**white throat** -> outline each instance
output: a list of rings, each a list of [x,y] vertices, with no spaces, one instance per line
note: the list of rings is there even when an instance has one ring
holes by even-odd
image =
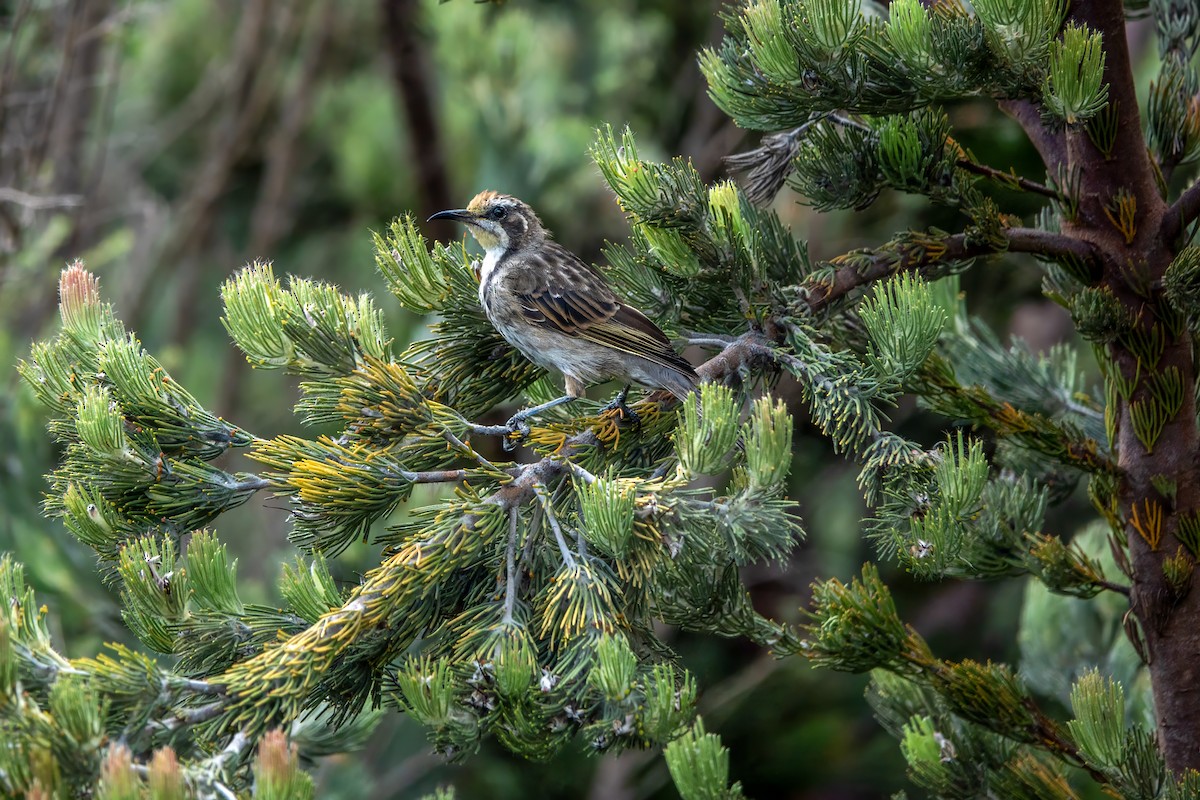
[[[486,250],[480,269],[479,276],[479,295],[482,304],[486,305],[483,300],[485,288],[488,284],[489,277],[499,262],[505,250],[498,248],[490,248]]]

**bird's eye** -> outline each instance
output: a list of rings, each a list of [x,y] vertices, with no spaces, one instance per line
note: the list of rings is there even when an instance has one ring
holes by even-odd
[[[490,217],[495,220],[501,220],[505,218],[507,214],[507,209],[503,206],[495,206],[489,213]]]

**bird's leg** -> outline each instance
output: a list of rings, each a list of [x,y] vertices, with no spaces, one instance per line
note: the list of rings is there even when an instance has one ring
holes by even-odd
[[[602,412],[615,410],[620,412],[622,419],[628,418],[635,430],[640,428],[641,423],[639,415],[626,403],[627,396],[631,386],[627,384],[610,402],[601,409]]]
[[[526,420],[544,411],[574,400],[578,398],[568,394],[542,404],[524,409],[516,413],[507,421],[506,426],[510,435],[505,437],[502,444],[506,452],[516,448],[516,442],[511,438],[511,434],[518,433],[522,440],[530,434],[530,427]]]

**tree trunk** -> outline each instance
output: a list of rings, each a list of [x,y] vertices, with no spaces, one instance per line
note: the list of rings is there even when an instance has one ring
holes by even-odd
[[[1184,586],[1172,588],[1164,572],[1163,560],[1186,553],[1175,536],[1180,516],[1200,509],[1200,488],[1196,475],[1197,437],[1195,395],[1196,371],[1190,331],[1171,323],[1173,314],[1162,291],[1162,276],[1178,250],[1176,227],[1160,192],[1142,132],[1130,63],[1123,6],[1119,0],[1095,0],[1073,3],[1071,17],[1103,33],[1110,103],[1116,103],[1116,134],[1107,153],[1102,152],[1083,129],[1065,135],[1065,158],[1081,175],[1079,216],[1065,231],[1098,246],[1106,260],[1101,284],[1121,300],[1134,322],[1135,334],[1118,338],[1108,349],[1113,365],[1133,392],[1119,397],[1116,408],[1119,478],[1117,495],[1130,551],[1132,588],[1131,609],[1141,628],[1127,627],[1150,667],[1160,743],[1168,767],[1175,772],[1200,768],[1200,625],[1200,593],[1189,591],[1195,576],[1189,576]],[[1182,406],[1148,445],[1136,434],[1131,409],[1149,409],[1161,392],[1159,379],[1178,369],[1184,389]],[[1156,359],[1139,343],[1162,336],[1162,354]]]
[[[451,195],[444,148],[439,129],[438,115],[434,100],[428,48],[419,30],[419,7],[416,0],[383,0],[382,7],[386,45],[391,61],[393,78],[408,126],[412,161],[418,179],[418,201],[422,219],[438,211],[452,207]],[[427,223],[431,229],[449,238],[457,233],[450,222]]]

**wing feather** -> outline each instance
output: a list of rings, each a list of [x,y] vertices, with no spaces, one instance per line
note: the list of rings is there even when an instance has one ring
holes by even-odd
[[[569,251],[554,242],[546,242],[545,263],[537,264],[520,276],[514,287],[526,319],[569,336],[577,337],[646,359],[695,380],[696,375],[691,365],[677,353],[664,333],[638,310],[620,301],[596,271]]]

